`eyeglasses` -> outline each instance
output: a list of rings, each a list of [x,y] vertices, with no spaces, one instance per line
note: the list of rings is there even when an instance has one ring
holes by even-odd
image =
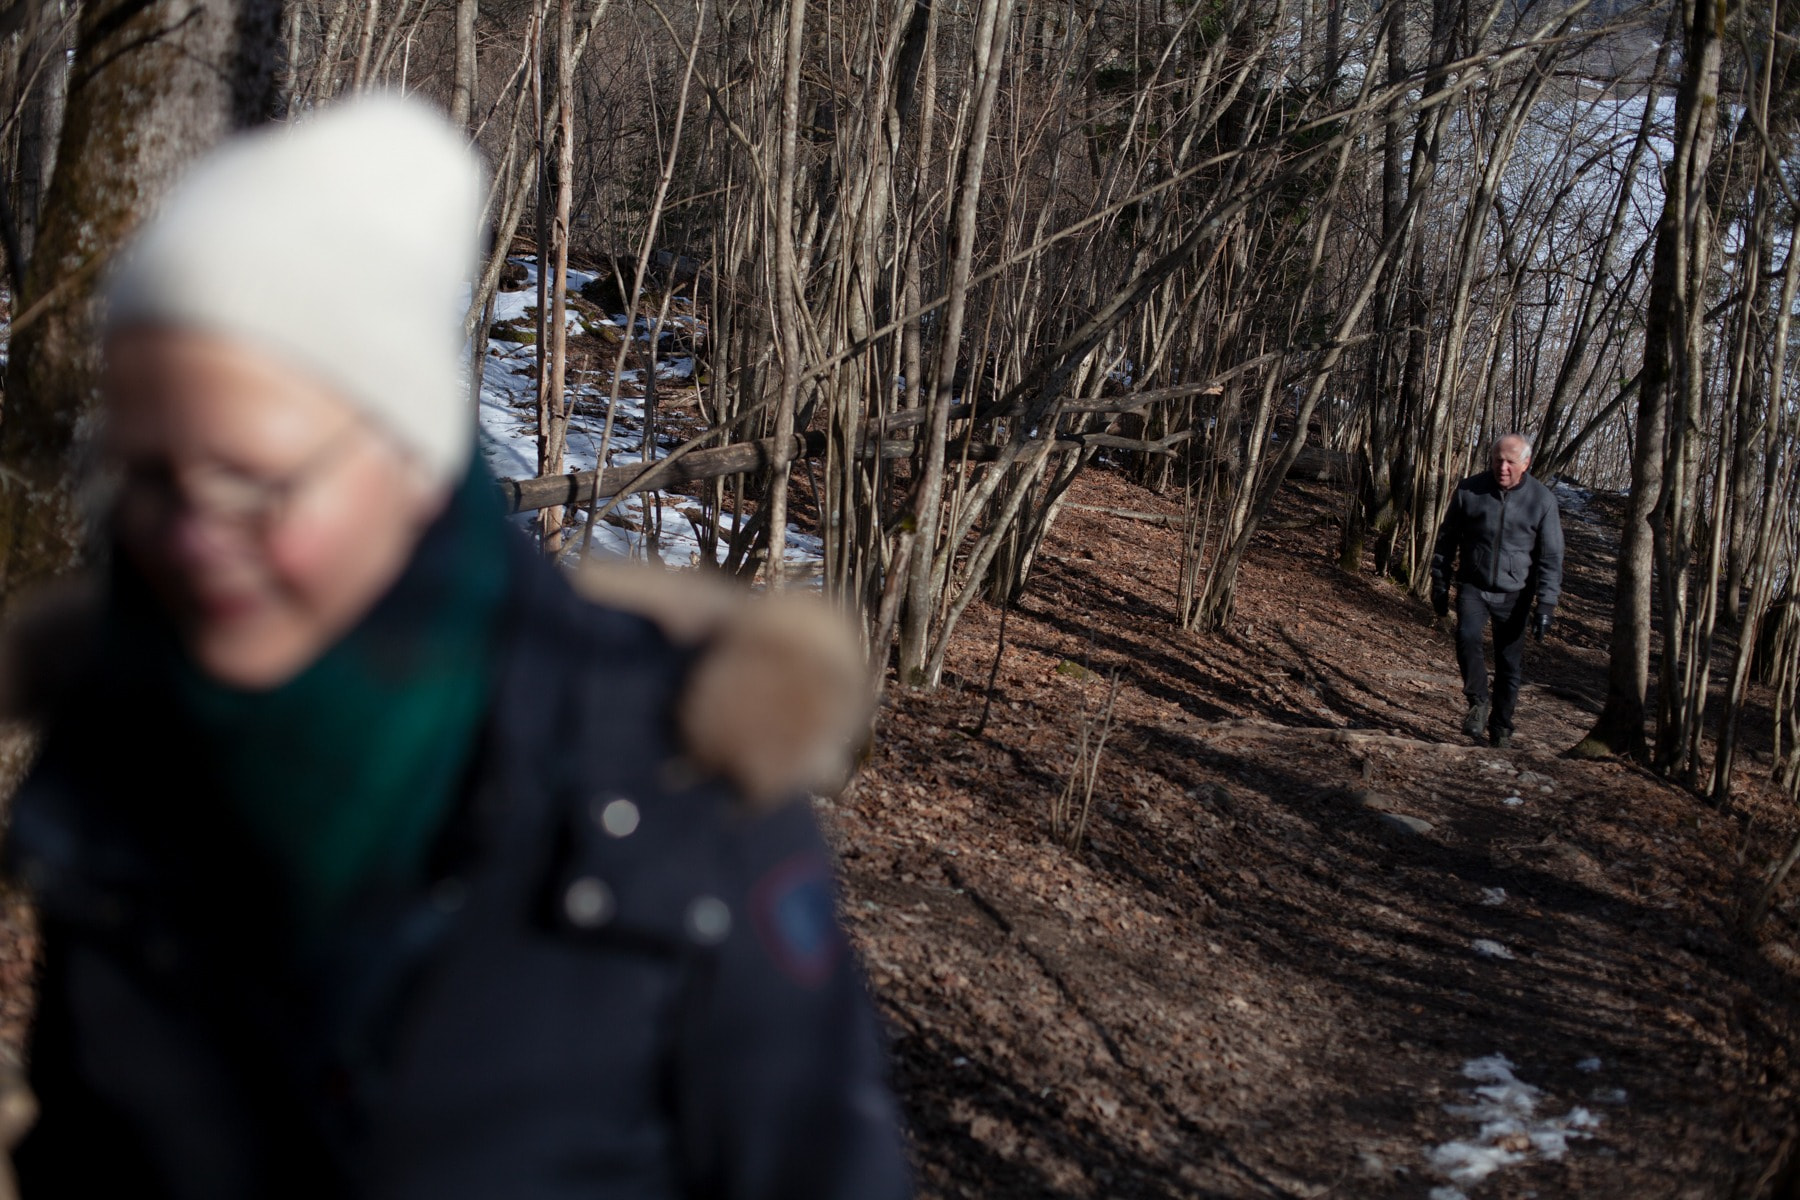
[[[262,535],[279,525],[303,492],[342,458],[362,426],[354,423],[336,433],[293,468],[275,477],[261,476],[215,462],[178,468],[166,460],[147,460],[124,463],[118,473],[113,510],[121,525],[139,532],[163,527],[181,513],[203,514],[224,523]]]

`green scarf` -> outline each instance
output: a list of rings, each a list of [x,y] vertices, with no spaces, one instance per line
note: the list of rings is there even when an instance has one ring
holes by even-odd
[[[361,894],[421,884],[431,849],[465,783],[494,687],[497,630],[507,591],[506,528],[493,483],[477,464],[425,535],[400,579],[361,622],[296,678],[271,690],[245,691],[220,684],[202,673],[179,651],[161,656],[178,719],[227,812],[278,874],[297,936],[307,942],[328,931]]]

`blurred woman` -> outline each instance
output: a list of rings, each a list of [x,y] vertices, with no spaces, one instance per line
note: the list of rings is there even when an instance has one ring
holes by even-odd
[[[6,863],[39,902],[45,954],[29,1066],[42,1117],[15,1154],[24,1195],[499,1197],[899,1197],[909,1186],[868,1000],[835,919],[828,857],[809,813],[780,772],[734,775],[731,746],[698,747],[724,704],[715,678],[708,722],[683,718],[725,623],[715,612],[673,639],[649,619],[588,601],[507,528],[493,483],[477,463],[460,367],[459,291],[472,271],[481,174],[461,140],[425,110],[377,98],[231,143],[195,169],[141,235],[111,284],[103,450],[117,487],[109,527],[112,554],[92,624],[62,613],[68,636],[30,635],[20,649],[47,734],[39,763],[15,800]]]

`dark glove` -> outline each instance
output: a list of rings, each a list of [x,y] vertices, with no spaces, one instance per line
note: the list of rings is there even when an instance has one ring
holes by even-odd
[[[1448,614],[1450,592],[1448,580],[1434,579],[1431,590],[1431,603],[1436,614],[1441,618]]]
[[[1532,631],[1536,640],[1541,642],[1551,627],[1553,616],[1553,608],[1540,607],[1533,618]]]

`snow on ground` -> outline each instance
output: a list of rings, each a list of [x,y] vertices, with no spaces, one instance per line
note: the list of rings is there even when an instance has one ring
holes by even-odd
[[[1558,477],[1553,480],[1551,485],[1562,514],[1592,523],[1604,519],[1589,508],[1595,495],[1593,490],[1578,485],[1566,479]]]
[[[1431,1188],[1429,1200],[1469,1200],[1463,1187],[1477,1185],[1497,1171],[1529,1162],[1534,1155],[1550,1162],[1565,1157],[1573,1140],[1591,1138],[1602,1120],[1584,1107],[1576,1106],[1562,1116],[1542,1118],[1535,1115],[1543,1097],[1541,1090],[1516,1078],[1514,1065],[1501,1054],[1465,1061],[1460,1072],[1476,1086],[1467,1091],[1470,1103],[1444,1105],[1447,1114],[1477,1122],[1479,1131],[1472,1137],[1445,1142],[1426,1153],[1431,1167],[1451,1183]],[[1602,1067],[1598,1059],[1584,1059],[1576,1066],[1585,1072],[1597,1072]]]
[[[479,406],[482,451],[491,470],[500,478],[525,478],[537,474],[536,394],[534,380],[535,346],[488,337]],[[644,462],[642,368],[621,371],[610,441],[605,434],[611,361],[580,373],[571,369],[568,388],[576,403],[568,428],[564,470],[592,471],[602,456],[613,466]],[[661,525],[654,548],[648,545],[643,497],[633,495],[614,509],[634,530],[598,521],[593,530],[593,552],[603,555],[644,557],[651,552],[671,566],[684,567],[698,563],[703,550],[693,522],[702,516],[699,504],[679,496],[665,498],[651,524]],[[524,322],[537,304],[537,268],[533,259],[513,259],[527,270],[527,280],[522,290],[497,294],[492,324]],[[822,568],[822,541],[790,527],[785,541],[788,567],[803,574]],[[657,360],[657,381],[682,386],[696,376],[694,356],[683,354]],[[702,329],[697,319],[677,313],[664,321],[664,331]],[[663,456],[679,445],[679,438],[659,434],[652,458]],[[654,322],[640,317],[633,334],[635,342],[647,346]],[[573,269],[567,275],[571,294],[596,276]],[[627,316],[621,312],[599,322],[584,320],[623,331]],[[572,310],[568,316],[570,332],[581,332],[584,318]],[[721,522],[723,532],[732,528],[728,515]],[[722,562],[727,548],[721,543],[717,555]],[[586,540],[578,536],[572,541],[577,549]]]

